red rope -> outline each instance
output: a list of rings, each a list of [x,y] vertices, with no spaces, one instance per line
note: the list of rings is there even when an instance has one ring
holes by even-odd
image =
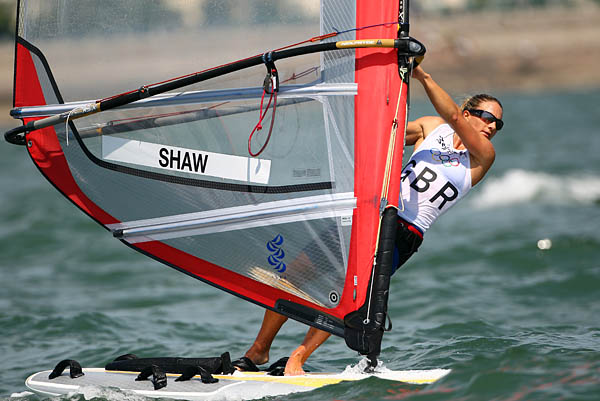
[[[252,157],[256,157],[260,155],[264,150],[269,142],[272,132],[274,124],[276,108],[277,98],[277,91],[270,92],[270,97],[266,107],[263,114],[263,106],[264,98],[266,93],[266,89],[263,89],[263,93],[261,99],[259,119],[256,125],[252,131],[249,136],[248,143],[248,152]],[[270,126],[268,134],[264,144],[257,153],[253,153],[251,149],[251,145],[252,139],[255,133],[263,129],[262,122],[264,119],[271,104],[273,102],[273,107]]]

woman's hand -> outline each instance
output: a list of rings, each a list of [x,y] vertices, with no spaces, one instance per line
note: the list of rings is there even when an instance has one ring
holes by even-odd
[[[417,65],[412,71],[412,77],[422,83],[423,83],[423,80],[427,78],[430,75],[424,71],[420,65]]]

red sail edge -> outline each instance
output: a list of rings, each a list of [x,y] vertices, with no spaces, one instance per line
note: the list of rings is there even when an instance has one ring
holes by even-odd
[[[381,194],[392,125],[395,119],[399,94],[401,98],[398,118],[399,130],[395,142],[395,150],[388,201],[397,204],[402,156],[407,89],[398,76],[396,51],[392,49],[356,49],[355,79],[359,91],[355,99],[355,189],[357,207],[354,212],[346,279],[341,299],[337,307],[329,309],[315,304],[287,292],[269,286],[196,257],[158,241],[151,241],[127,245],[140,252],[196,278],[262,306],[287,313],[277,305],[283,301],[320,313],[327,318],[338,319],[338,326],[349,312],[355,311],[365,302],[367,289],[372,269],[379,225]],[[50,127],[27,134],[28,152],[41,173],[63,194],[85,213],[103,226],[120,222],[84,195],[73,177],[54,128]],[[48,92],[57,88],[44,88],[39,77],[47,76],[54,83],[51,72],[40,51],[20,40],[16,47],[14,107],[45,105],[48,100],[61,95]],[[376,7],[367,0],[358,0],[357,5],[357,27],[379,24],[383,21],[393,21],[398,13],[397,5],[386,2],[386,6]],[[374,37],[391,38],[397,34],[395,25],[385,25],[357,32],[357,39]],[[308,320],[289,315],[294,318],[327,330],[328,326]],[[341,335],[338,327],[333,333]],[[24,119],[25,124],[32,119]],[[36,56],[40,62],[34,62]]]
[[[391,132],[398,104],[398,96],[401,95],[398,117],[398,129],[394,144],[395,148],[387,201],[393,205],[397,205],[399,197],[400,179],[404,141],[404,123],[406,116],[407,86],[403,85],[400,94],[401,80],[398,73],[397,54],[394,49],[375,49],[364,48],[356,50],[356,81],[358,85],[358,94],[355,101],[355,195],[358,201],[355,212],[351,243],[349,272],[343,297],[351,297],[353,291],[350,291],[355,276],[357,277],[356,298],[352,306],[356,309],[364,304],[367,290],[372,271],[378,233],[382,190]],[[357,1],[357,26],[370,26],[386,21],[393,21],[398,16],[398,3],[387,2],[388,6],[377,7],[367,0]],[[366,30],[358,30],[357,39],[372,37],[396,37],[398,26],[389,24]]]
[[[53,127],[49,127],[27,134],[27,149],[34,163],[40,171],[55,187],[84,212],[103,225],[119,222],[90,200],[79,188],[72,176]],[[14,107],[45,105],[46,101],[32,54],[22,43],[17,43],[15,56],[16,62],[14,89]],[[22,120],[26,123],[34,119],[30,118]]]

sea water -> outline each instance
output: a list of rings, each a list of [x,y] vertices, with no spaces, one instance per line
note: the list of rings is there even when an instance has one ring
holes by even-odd
[[[493,139],[497,152],[496,162],[486,179],[428,231],[422,248],[393,278],[389,306],[393,330],[384,336],[381,358],[384,367],[391,370],[449,368],[452,372],[437,383],[429,386],[407,385],[373,378],[357,383],[343,383],[284,397],[293,400],[600,400],[600,112],[600,90],[529,95],[503,94],[505,128]],[[130,250],[65,200],[35,169],[23,148],[0,142],[0,276],[0,400],[25,390],[24,381],[30,373],[53,368],[58,361],[70,357],[85,366],[101,366],[125,352],[145,356],[213,356],[229,350],[233,358],[242,356],[256,334],[264,312],[260,308],[215,289]],[[362,360],[339,339],[332,337],[305,364],[307,370],[340,372]],[[306,327],[289,321],[273,344],[271,360],[285,356],[302,341]],[[427,102],[415,99],[410,110],[413,118],[434,112]],[[88,393],[92,399],[130,399],[120,392]],[[84,399],[81,394],[60,399]],[[32,400],[37,396],[20,396]]]

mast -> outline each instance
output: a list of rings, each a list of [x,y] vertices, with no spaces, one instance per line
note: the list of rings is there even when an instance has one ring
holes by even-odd
[[[344,335],[347,345],[352,349],[368,357],[369,363],[368,369],[373,370],[377,365],[377,358],[381,351],[381,344],[384,332],[391,330],[391,324],[386,328],[387,309],[390,281],[393,270],[393,259],[396,237],[397,219],[399,192],[399,178],[397,172],[401,170],[402,156],[402,146],[399,151],[393,152],[397,127],[401,124],[402,135],[397,140],[403,143],[405,123],[407,116],[405,112],[404,121],[398,121],[398,111],[393,126],[389,145],[392,152],[388,156],[388,164],[380,201],[380,222],[377,248],[373,263],[373,269],[367,292],[367,297],[364,304],[356,311],[345,316],[344,320],[345,328]],[[398,23],[398,39],[409,40],[409,0],[399,0]],[[398,52],[398,72],[408,95],[409,70],[412,54]],[[403,96],[402,89],[399,97]]]

